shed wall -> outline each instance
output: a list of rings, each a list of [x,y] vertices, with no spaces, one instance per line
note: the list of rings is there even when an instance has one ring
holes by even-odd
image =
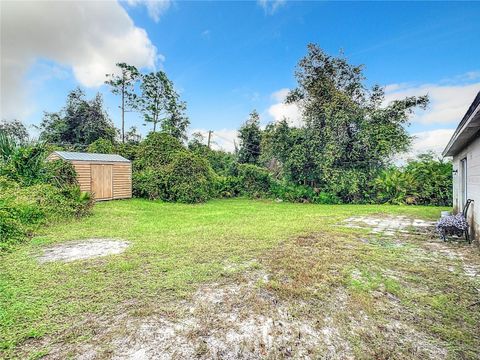
[[[71,161],[72,165],[74,166],[77,173],[77,178],[81,191],[90,192],[91,192],[91,164],[90,162],[82,161]]]
[[[461,160],[465,158],[467,159],[467,199],[473,199],[474,201],[470,206],[468,217],[469,221],[472,226],[473,235],[477,241],[480,239],[480,138],[477,138],[458,154],[453,159],[453,168],[456,173],[453,177],[453,204],[455,212],[458,212],[462,210],[462,187]]]
[[[77,178],[81,191],[90,192],[92,191],[92,164],[101,165],[112,165],[112,185],[113,189],[112,194],[112,199],[117,199],[132,198],[132,165],[128,162],[111,162],[89,161],[70,161],[74,167],[77,173]],[[53,153],[46,158],[50,161],[61,159],[60,155]]]
[[[131,163],[116,163],[113,167],[113,199],[132,198],[132,170]]]

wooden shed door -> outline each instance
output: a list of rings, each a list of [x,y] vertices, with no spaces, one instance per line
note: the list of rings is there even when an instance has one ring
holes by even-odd
[[[96,200],[107,199],[112,199],[113,195],[112,165],[95,165],[91,164],[91,189],[94,196]]]

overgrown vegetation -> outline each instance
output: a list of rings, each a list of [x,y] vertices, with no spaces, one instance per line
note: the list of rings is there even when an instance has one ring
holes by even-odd
[[[214,194],[216,176],[208,161],[185,148],[178,139],[166,133],[150,133],[147,137],[138,147],[137,157],[134,162],[133,192],[137,196],[168,201],[175,201],[189,203],[202,202],[211,198]]]
[[[390,167],[382,171],[374,181],[374,192],[377,201],[381,203],[400,204],[444,205],[450,205],[452,201],[452,164],[446,161],[435,159],[434,155],[430,154],[423,154],[418,157],[418,159],[409,161],[404,167]]]
[[[428,101],[426,96],[410,97],[384,105],[384,90],[378,86],[367,89],[362,67],[349,64],[343,56],[335,57],[328,55],[315,45],[309,45],[307,54],[299,63],[296,73],[298,87],[290,92],[286,100],[289,104],[294,103],[302,110],[302,124],[290,125],[288,119],[268,125],[262,130],[258,113],[254,110],[247,121],[239,129],[239,146],[234,155],[210,149],[201,134],[194,134],[187,147],[176,141],[174,153],[166,144],[175,140],[171,138],[158,146],[158,151],[148,153],[149,140],[138,144],[135,156],[135,172],[136,196],[182,201],[200,201],[213,196],[239,196],[273,198],[287,201],[321,203],[373,203],[451,205],[451,163],[436,159],[431,155],[423,155],[401,167],[394,165],[394,160],[397,155],[409,149],[411,138],[406,129],[409,117],[415,109],[427,107]],[[172,157],[177,152],[184,154],[190,152],[208,162],[217,176],[208,177],[209,196],[178,197],[170,194],[165,165],[173,160],[164,157]],[[171,85],[166,78],[160,77],[159,82],[167,98]],[[181,133],[185,127],[178,127]],[[177,175],[176,181],[183,181]]]
[[[409,116],[416,110],[425,108],[429,102],[427,96],[409,97],[386,104],[384,90],[379,85],[368,88],[362,66],[352,65],[342,56],[335,57],[327,54],[315,44],[309,44],[305,57],[300,60],[295,72],[297,87],[286,96],[286,103],[298,106],[301,111],[301,121],[293,126],[289,118],[262,126],[259,114],[254,110],[238,131],[239,145],[235,144],[235,154],[211,149],[210,139],[206,142],[202,135],[196,132],[186,145],[186,132],[189,120],[186,114],[186,105],[175,90],[173,83],[163,71],[144,74],[131,65],[118,63],[118,74],[108,74],[106,83],[114,94],[119,95],[122,120],[121,132],[115,129],[106,112],[100,95],[88,101],[81,89],[76,89],[69,94],[64,108],[60,112],[46,113],[40,128],[40,139],[65,149],[104,153],[118,153],[133,161],[133,191],[135,196],[148,198],[191,203],[205,201],[213,197],[243,196],[253,198],[271,198],[294,202],[329,203],[369,203],[450,205],[452,199],[451,164],[427,154],[400,166],[395,165],[395,157],[409,149],[411,137],[407,131]],[[12,177],[29,185],[42,163],[34,153],[39,150],[36,145],[18,150],[8,164],[13,170],[3,169]],[[137,111],[145,123],[153,124],[153,130],[143,141],[134,126],[126,132],[124,119],[126,111]],[[25,128],[18,122],[3,122],[0,126],[18,139],[25,138]]]
[[[17,143],[15,139],[0,129],[0,250],[6,250],[13,244],[32,236],[39,226],[65,219],[83,216],[88,213],[92,205],[92,201],[89,194],[81,193],[77,183],[75,169],[70,163],[60,160],[49,162],[45,161],[51,149],[43,143]]]

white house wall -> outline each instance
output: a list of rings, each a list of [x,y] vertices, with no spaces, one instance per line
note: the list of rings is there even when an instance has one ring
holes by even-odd
[[[478,138],[469,145],[453,158],[453,169],[457,171],[453,178],[453,204],[455,212],[458,212],[462,210],[461,197],[461,160],[467,157],[467,198],[475,200],[470,206],[468,217],[477,241],[480,237],[480,138]]]

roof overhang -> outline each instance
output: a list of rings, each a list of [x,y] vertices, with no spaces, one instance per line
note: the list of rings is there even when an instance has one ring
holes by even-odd
[[[441,155],[445,156],[454,156],[467,146],[470,142],[477,138],[480,130],[480,92],[479,92],[470,107],[452,136],[452,137]]]

